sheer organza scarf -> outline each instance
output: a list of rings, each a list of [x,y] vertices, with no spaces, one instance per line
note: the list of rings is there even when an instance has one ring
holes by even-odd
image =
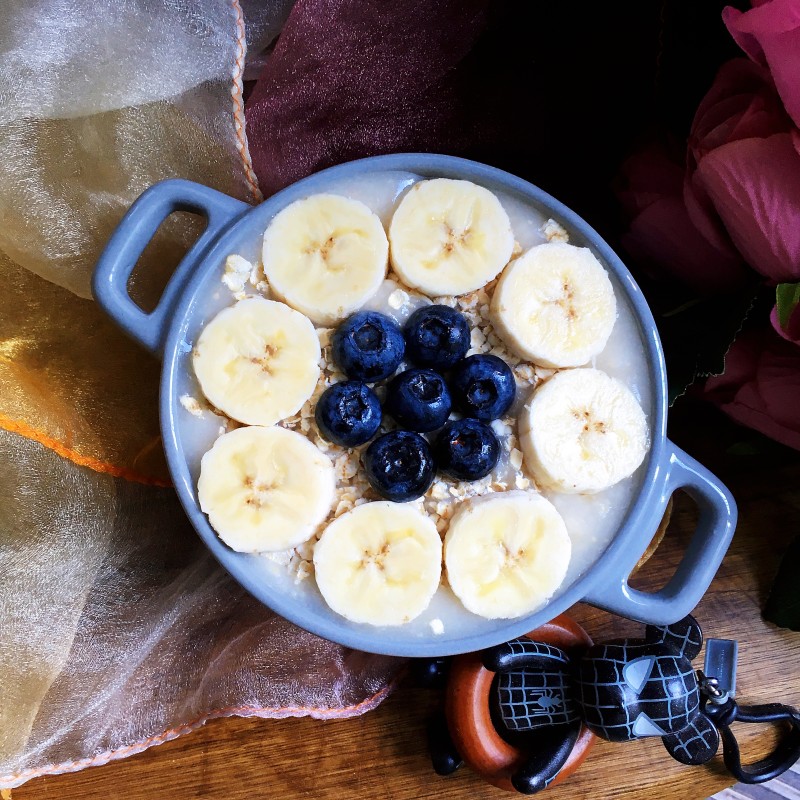
[[[252,203],[261,199],[245,141],[242,87],[247,52],[260,53],[275,39],[291,7],[285,0],[263,3],[174,0],[35,0],[5,0],[0,25],[0,496],[0,787],[14,787],[39,774],[73,770],[130,754],[181,734],[217,715],[348,717],[374,707],[387,692],[398,662],[343,649],[294,627],[250,598],[211,559],[183,516],[166,475],[157,426],[158,363],[119,333],[90,299],[90,274],[105,240],[135,197],[153,182],[173,175],[196,180]],[[196,229],[197,220],[175,216],[163,228],[137,269],[135,292],[143,304],[151,303]]]

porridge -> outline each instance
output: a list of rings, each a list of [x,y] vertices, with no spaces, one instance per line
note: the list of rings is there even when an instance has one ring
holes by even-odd
[[[619,288],[587,249],[569,245],[569,231],[517,198],[475,187],[493,198],[484,214],[492,234],[485,246],[493,258],[468,260],[438,279],[424,264],[425,243],[418,216],[395,214],[417,183],[417,195],[439,182],[395,173],[375,174],[364,179],[340,181],[309,201],[332,196],[342,198],[340,227],[354,210],[373,212],[362,219],[378,242],[346,287],[343,270],[335,266],[325,286],[290,280],[292,260],[265,268],[258,243],[227,258],[213,303],[214,321],[233,310],[256,306],[273,322],[280,306],[289,342],[280,362],[270,350],[248,359],[272,374],[280,390],[272,400],[254,399],[256,417],[226,405],[202,379],[206,363],[223,362],[263,321],[208,347],[210,322],[190,347],[201,385],[181,396],[187,440],[194,440],[194,473],[224,490],[224,498],[201,491],[201,505],[224,542],[284,569],[296,582],[315,581],[329,606],[352,621],[382,625],[404,624],[418,616],[434,633],[443,631],[438,596],[453,590],[469,612],[488,618],[520,616],[536,609],[582,574],[609,544],[639,486],[639,468],[649,442],[643,409],[650,410],[646,360],[636,321]],[[337,436],[319,413],[332,389],[356,382],[341,343],[348,321],[372,312],[409,334],[414,318],[427,308],[426,315],[465,321],[466,338],[457,363],[426,368],[409,343],[387,376],[359,381],[370,393],[349,398],[361,406],[368,395],[379,416],[366,440],[352,445]],[[243,476],[240,490],[230,485],[231,461],[199,468],[205,454],[217,452],[233,431],[272,426],[294,434],[324,457],[321,467],[298,443],[283,442],[258,468],[260,479]],[[390,454],[404,436],[416,447],[430,449],[431,465],[414,496],[393,495],[374,467],[382,441]],[[481,420],[480,399],[473,410],[464,398],[482,382],[475,370],[495,363],[501,361],[512,385],[507,406]],[[275,501],[272,471],[298,477],[285,488],[282,518],[302,541],[240,537],[265,522],[258,512]],[[441,376],[435,392],[454,396],[429,426],[396,399],[431,373]],[[522,598],[502,585],[503,565],[528,555],[536,541],[534,562],[523,578],[535,575],[536,590]],[[490,458],[476,474],[453,453],[471,424],[489,444]],[[587,338],[601,344],[584,352],[554,333],[559,317],[593,314]],[[290,240],[299,224],[284,212],[276,216],[279,228],[265,237],[265,250],[306,246]],[[568,279],[563,298],[548,298],[542,275],[549,269]],[[215,511],[237,504],[247,512],[230,533]],[[594,468],[581,465],[582,453],[562,446],[574,427]],[[486,588],[493,569],[499,588],[489,603],[473,602]],[[603,404],[626,409],[619,419],[592,416]],[[578,420],[566,401],[580,395],[586,419]],[[380,611],[387,570],[396,586]],[[392,251],[388,272],[380,235],[386,230]],[[345,242],[343,257],[361,265],[361,255]],[[400,551],[405,559],[385,563],[381,554]],[[425,454],[412,451],[413,469],[424,466]],[[530,341],[547,341],[546,350],[526,350]],[[447,233],[459,247],[457,218]],[[545,297],[536,308],[525,304],[527,296]],[[514,530],[528,538],[521,544],[508,538]],[[411,225],[405,240],[391,229]],[[486,553],[500,553],[498,563],[486,563]],[[601,454],[591,442],[602,439]],[[528,519],[537,523],[525,534]]]

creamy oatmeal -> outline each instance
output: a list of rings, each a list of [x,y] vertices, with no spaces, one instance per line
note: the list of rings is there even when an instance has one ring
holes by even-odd
[[[519,438],[518,417],[535,387],[558,372],[521,359],[506,346],[493,321],[491,307],[497,279],[461,296],[429,297],[403,283],[392,271],[362,308],[381,312],[402,325],[417,308],[433,303],[457,309],[466,317],[472,330],[468,355],[489,354],[501,358],[511,367],[517,387],[515,402],[505,415],[490,424],[501,445],[499,461],[487,476],[475,481],[460,481],[438,474],[424,496],[409,503],[430,517],[442,537],[461,503],[468,498],[518,490],[539,490],[552,502],[563,518],[572,543],[572,556],[562,588],[567,586],[600,556],[618,528],[639,486],[639,472],[596,494],[569,494],[538,486],[526,466]],[[331,521],[363,504],[382,499],[369,484],[361,461],[366,445],[350,449],[331,443],[320,433],[314,414],[317,401],[326,388],[346,378],[333,361],[330,341],[335,328],[317,325],[316,330],[321,351],[319,380],[312,395],[295,414],[277,424],[304,436],[331,459],[335,476],[335,495],[329,515],[311,539],[289,550],[258,556],[288,571],[298,583],[314,575],[313,557],[315,542]],[[648,414],[651,401],[644,349],[633,312],[616,284],[617,318],[605,348],[589,363],[625,383]],[[253,295],[275,299],[264,273],[256,246],[250,251],[229,254],[221,271],[219,289],[210,305],[217,309]],[[400,196],[418,180],[417,176],[388,173],[330,184],[329,192],[362,201],[377,214],[386,228]],[[544,242],[569,242],[569,232],[557,221],[546,217],[521,200],[496,192],[510,220],[515,239],[514,256]],[[185,439],[195,441],[193,473],[197,474],[199,458],[220,434],[239,425],[205,403],[198,388],[179,397],[185,412]],[[436,636],[445,631],[449,613],[441,613],[442,604],[435,602],[422,620]],[[388,415],[382,422],[381,433],[396,427]],[[381,401],[386,388],[383,383],[374,387]]]

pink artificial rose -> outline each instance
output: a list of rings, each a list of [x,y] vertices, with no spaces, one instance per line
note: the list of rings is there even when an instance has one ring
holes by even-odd
[[[746,263],[773,283],[800,281],[800,137],[765,66],[737,58],[723,65],[695,114],[689,138],[685,171],[668,158],[663,148],[652,147],[632,157],[622,167],[627,184],[621,196],[633,218],[622,244],[654,276],[675,278],[704,295],[735,290],[746,281]]]
[[[683,197],[684,168],[671,160],[663,148],[654,145],[630,157],[622,166],[622,185],[619,196],[631,218],[629,229],[622,237],[622,244],[633,259],[655,279],[675,279],[703,295],[735,290],[744,284],[747,274],[743,261],[730,244],[704,236],[690,217]]]
[[[757,0],[751,10],[743,12],[728,6],[723,12],[723,20],[734,39],[753,61],[768,68],[784,106],[796,125],[800,127],[800,41],[800,4],[795,0]]]
[[[695,115],[689,140],[684,198],[689,216],[701,235],[721,251],[728,252],[731,244],[750,266],[772,282],[795,281],[800,275],[800,157],[793,136],[796,132],[766,69],[755,63],[737,59],[723,65]]]
[[[800,409],[797,402],[800,397],[800,348],[780,338],[771,327],[760,330],[748,330],[738,337],[727,354],[724,374],[707,379],[703,394],[734,420],[800,451]]]
[[[702,235],[718,249],[729,254],[737,252],[709,194],[702,176],[697,174],[698,167],[705,157],[727,144],[744,139],[765,137],[792,130],[792,122],[786,114],[767,70],[744,59],[734,59],[722,65],[711,87],[701,102],[694,117],[688,141],[684,198],[690,218]]]
[[[784,339],[796,345],[800,346],[800,303],[798,303],[789,314],[785,324],[782,326],[780,322],[777,305],[772,309],[770,316],[770,321],[775,331]]]
[[[633,219],[622,243],[631,255],[655,277],[675,278],[703,295],[734,291],[745,283],[748,273],[745,262],[772,281],[793,281],[800,272],[800,155],[791,135],[796,132],[765,67],[741,58],[723,64],[697,111],[690,131],[685,168],[672,161],[662,147],[652,146],[629,159],[621,168],[626,185],[620,196]]]
[[[800,157],[790,133],[778,133],[765,138],[748,138],[726,144],[705,156],[699,163],[694,178],[702,187],[738,250],[754,269],[773,283],[800,281]]]
[[[747,280],[747,265],[766,279],[768,285],[800,282],[800,90],[800,0],[755,0],[753,9],[744,13],[729,8],[723,13],[728,29],[752,60],[736,59],[723,65],[695,114],[688,143],[685,170],[667,157],[664,149],[652,148],[633,157],[622,168],[628,184],[621,196],[633,220],[622,243],[643,266],[662,277],[675,278],[705,295],[735,290]],[[797,303],[781,324],[775,308],[769,326],[739,334],[726,356],[724,374],[707,380],[703,393],[732,418],[796,449],[800,447],[800,307]]]

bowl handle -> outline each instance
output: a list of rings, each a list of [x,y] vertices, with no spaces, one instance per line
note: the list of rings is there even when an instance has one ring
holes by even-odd
[[[184,179],[169,179],[153,185],[138,197],[115,230],[101,255],[93,275],[92,283],[93,295],[99,304],[126,333],[156,355],[160,355],[173,307],[184,285],[204,256],[213,240],[249,207],[245,203],[205,186]],[[146,314],[128,294],[128,280],[141,254],[159,227],[170,214],[177,211],[186,211],[204,216],[207,221],[206,228],[181,261],[167,284],[155,309]]]
[[[667,501],[675,490],[683,488],[697,504],[700,512],[697,527],[682,559],[671,578],[663,588],[655,592],[646,592],[632,588],[627,580],[642,553],[626,553],[605,573],[624,576],[600,584],[591,590],[584,599],[591,604],[629,618],[650,624],[661,625],[671,624],[683,618],[696,606],[710,585],[728,548],[736,525],[737,513],[735,502],[726,487],[711,473],[685,452],[667,440],[661,462],[654,478],[661,486],[659,512],[663,514]]]

